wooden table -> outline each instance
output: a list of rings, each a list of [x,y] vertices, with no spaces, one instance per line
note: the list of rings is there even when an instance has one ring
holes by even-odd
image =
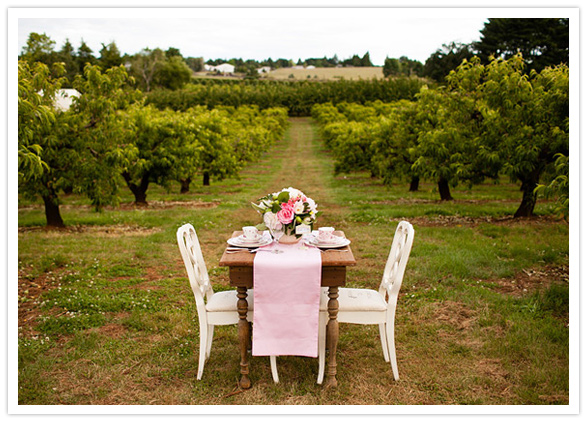
[[[329,287],[329,298],[328,307],[329,319],[327,327],[327,346],[329,350],[329,357],[327,375],[325,387],[337,386],[336,373],[336,352],[339,334],[339,329],[337,320],[338,306],[338,288],[345,285],[346,279],[346,267],[357,265],[349,245],[339,250],[345,250],[345,252],[330,251],[321,253],[322,261],[321,287]],[[247,321],[248,306],[247,301],[247,289],[254,287],[253,271],[253,263],[255,254],[246,252],[230,253],[225,252],[219,262],[219,266],[229,266],[230,285],[237,287],[237,308],[239,315],[238,331],[241,360],[241,378],[239,384],[244,389],[251,388],[251,382],[249,378],[248,349],[251,339],[250,325]],[[231,237],[237,237],[243,233],[236,230]],[[335,235],[344,236],[344,232],[336,231]]]

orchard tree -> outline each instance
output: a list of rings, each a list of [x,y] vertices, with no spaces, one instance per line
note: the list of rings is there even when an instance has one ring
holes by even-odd
[[[124,68],[114,68],[102,74],[97,66],[87,65],[83,76],[79,75],[74,82],[74,86],[81,94],[81,98],[75,98],[70,110],[64,112],[56,111],[53,107],[54,93],[59,86],[60,80],[51,80],[47,67],[39,63],[32,69],[23,62],[19,62],[19,191],[31,198],[40,196],[44,202],[47,226],[64,227],[59,207],[59,194],[64,188],[73,187],[75,192],[86,194],[98,209],[115,199],[116,187],[115,183],[116,167],[121,152],[114,147],[121,136],[116,110],[125,106],[131,98],[125,89],[128,78]]]
[[[58,113],[53,106],[56,93],[64,79],[52,77],[49,68],[41,62],[30,64],[26,61],[21,60],[18,64],[18,126],[19,192],[32,199],[41,196],[45,205],[45,213],[48,226],[63,227],[64,223],[60,215],[57,200],[58,177],[54,177],[55,169],[54,158],[59,158],[60,140],[56,135],[57,117]],[[57,74],[64,74],[63,66],[58,66],[55,70]]]
[[[420,123],[416,101],[401,100],[393,104],[393,108],[385,114],[385,118],[381,120],[372,145],[373,151],[372,163],[377,167],[377,171],[383,178],[383,183],[390,185],[394,179],[408,179],[410,183],[409,191],[417,191],[419,186],[419,177],[412,168],[416,160],[415,150],[420,132]]]
[[[202,154],[201,165],[199,171],[203,178],[203,186],[209,185],[212,178],[219,180],[238,175],[243,163],[239,162],[234,151],[234,147],[229,135],[230,120],[218,110],[212,110],[207,113],[197,115],[195,119],[196,123],[196,137],[202,148]]]
[[[137,104],[129,108],[124,117],[126,123],[123,138],[124,144],[123,153],[124,157],[121,174],[127,185],[135,197],[135,206],[147,206],[147,191],[151,181],[165,186],[170,181],[171,171],[176,160],[176,150],[177,138],[183,136],[185,133],[179,112],[168,110],[160,111],[152,106],[145,106],[141,104]]]
[[[123,127],[120,113],[134,103],[140,101],[142,94],[133,88],[134,80],[130,78],[124,66],[113,67],[104,71],[98,66],[87,64],[82,75],[75,77],[74,86],[81,94],[72,106],[68,115],[69,119],[67,129],[63,136],[67,136],[73,138],[76,157],[74,191],[88,196],[98,211],[105,205],[118,203],[118,186],[117,182],[121,165],[123,161],[123,146],[120,140],[123,136]]]
[[[178,120],[175,125],[176,130],[181,133],[176,137],[173,145],[175,156],[179,158],[175,162],[171,169],[170,177],[180,183],[180,193],[184,194],[189,192],[191,183],[202,166],[203,146],[196,140],[197,123],[195,116],[199,114],[207,112],[206,108],[202,106],[197,106],[185,112],[176,114]]]
[[[436,180],[441,200],[453,200],[450,189],[463,181],[471,185],[481,182],[487,177],[497,177],[499,162],[496,150],[485,148],[481,141],[485,124],[478,109],[482,104],[479,96],[454,86],[433,89],[423,88],[418,96],[419,118],[422,122],[415,152],[417,158],[412,168],[418,175]],[[475,86],[474,78],[460,79],[463,83],[467,82]]]
[[[479,88],[487,105],[484,115],[487,121],[488,137],[499,144],[498,148],[504,164],[503,171],[513,179],[520,182],[523,195],[522,201],[514,216],[519,217],[533,216],[536,202],[536,189],[549,166],[553,165],[559,155],[568,156],[569,150],[569,68],[565,65],[547,68],[538,73],[532,70],[529,75],[524,73],[524,61],[521,55],[517,55],[508,60],[496,59],[486,66],[485,82]]]

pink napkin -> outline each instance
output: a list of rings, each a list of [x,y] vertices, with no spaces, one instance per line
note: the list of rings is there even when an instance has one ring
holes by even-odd
[[[289,355],[317,357],[318,349],[318,335],[321,274],[321,254],[317,248],[308,247],[300,243],[292,245],[273,244],[257,252],[254,259],[254,308],[252,350],[253,356]]]

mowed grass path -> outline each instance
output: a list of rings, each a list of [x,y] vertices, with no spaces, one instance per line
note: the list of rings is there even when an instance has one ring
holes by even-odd
[[[62,211],[68,230],[45,231],[41,205],[23,201],[19,210],[19,403],[58,405],[125,404],[148,405],[322,405],[470,404],[501,405],[567,404],[569,395],[568,270],[568,225],[549,216],[549,204],[540,202],[537,219],[512,220],[520,195],[518,186],[506,183],[453,190],[454,203],[440,203],[432,184],[423,183],[419,192],[409,193],[404,182],[388,188],[365,174],[333,175],[333,163],[309,119],[292,119],[287,135],[258,162],[242,170],[241,179],[216,182],[206,188],[195,184],[186,196],[153,185],[148,191],[149,209],[133,209],[130,194],[123,192],[123,205],[97,215],[80,196],[65,197]],[[198,326],[195,305],[175,240],[175,230],[186,221],[196,226],[215,291],[230,289],[227,270],[217,266],[227,237],[242,226],[260,221],[249,202],[288,186],[297,187],[316,200],[323,213],[318,223],[343,229],[350,239],[358,265],[349,270],[349,286],[377,288],[397,222],[403,218],[413,223],[417,234],[397,307],[396,336],[400,381],[394,382],[390,366],[384,362],[376,327],[341,324],[337,359],[339,387],[330,391],[316,384],[317,360],[287,356],[277,359],[281,383],[273,384],[267,358],[250,358],[253,387],[245,392],[236,387],[240,369],[236,326],[217,327],[212,352],[201,381],[197,381]]]

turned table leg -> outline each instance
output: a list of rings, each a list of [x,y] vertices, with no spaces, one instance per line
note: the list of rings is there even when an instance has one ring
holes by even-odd
[[[328,311],[329,319],[327,327],[327,345],[329,352],[329,356],[327,377],[325,385],[327,387],[337,387],[336,371],[337,373],[336,353],[339,334],[339,327],[337,319],[339,305],[338,300],[338,286],[329,286],[329,294]]]
[[[248,303],[247,302],[247,287],[237,287],[237,294],[238,300],[237,305],[237,309],[239,316],[238,329],[239,343],[241,359],[240,365],[241,367],[241,378],[239,382],[240,388],[247,389],[251,387],[251,382],[249,378],[248,350],[250,341],[250,326],[247,320]]]

